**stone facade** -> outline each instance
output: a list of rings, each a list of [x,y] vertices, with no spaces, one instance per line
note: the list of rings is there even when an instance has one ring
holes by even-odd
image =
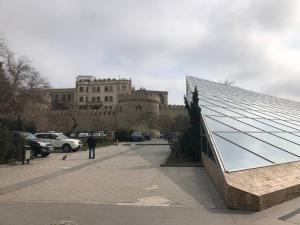
[[[23,118],[28,121],[34,121],[37,125],[39,131],[46,131],[53,130],[65,132],[76,131],[87,131],[114,130],[120,128],[126,128],[159,133],[160,129],[160,120],[166,117],[174,119],[178,114],[186,115],[183,106],[172,106],[168,105],[168,92],[164,91],[134,90],[132,87],[131,80],[125,79],[96,79],[91,76],[78,76],[75,88],[55,89],[49,89],[44,92],[45,96],[45,104],[42,105],[33,103],[25,109]]]
[[[104,108],[106,110],[114,110],[118,102],[118,96],[121,94],[128,94],[130,95],[132,88],[131,80],[125,79],[99,79],[88,77],[82,76],[78,76],[76,82],[76,93],[75,104],[79,107],[77,108],[85,109],[89,108],[98,109]]]
[[[118,127],[121,128],[127,128],[129,127],[135,129],[139,129],[141,125],[151,129],[158,129],[159,113],[160,98],[157,94],[145,91],[135,91],[128,95],[124,94],[119,96],[117,119]]]

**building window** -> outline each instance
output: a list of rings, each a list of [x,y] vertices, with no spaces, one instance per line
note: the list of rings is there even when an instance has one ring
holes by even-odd
[[[109,92],[113,92],[113,86],[109,86]]]
[[[79,102],[83,102],[83,97],[80,97],[79,100]]]
[[[58,95],[56,93],[55,98],[55,102],[58,102]]]
[[[105,102],[108,102],[108,96],[105,96]]]
[[[96,87],[92,87],[92,92],[96,92]]]
[[[83,87],[79,87],[79,92],[83,92],[84,90],[84,88]]]
[[[139,105],[137,106],[136,107],[136,111],[141,112],[142,111],[142,107]]]
[[[100,92],[100,87],[98,85],[97,90],[97,92]]]
[[[68,101],[71,101],[71,94],[68,94]]]
[[[97,102],[100,102],[100,97],[97,97]]]
[[[122,91],[126,91],[127,90],[127,86],[126,85],[122,85]]]
[[[105,106],[105,110],[108,110],[108,106]]]
[[[96,98],[94,97],[92,97],[92,102],[95,102],[96,100]]]
[[[105,92],[108,92],[108,86],[105,86]]]
[[[86,88],[86,92],[89,92],[89,88],[87,86]]]
[[[88,97],[86,97],[86,102],[88,102]]]
[[[109,102],[113,102],[113,96],[109,96]]]
[[[66,96],[67,95],[63,94],[62,99],[65,103],[66,100]]]

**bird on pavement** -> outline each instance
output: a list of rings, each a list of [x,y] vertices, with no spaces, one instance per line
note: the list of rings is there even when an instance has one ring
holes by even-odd
[[[66,160],[67,156],[68,155],[64,155],[62,159],[62,160]]]

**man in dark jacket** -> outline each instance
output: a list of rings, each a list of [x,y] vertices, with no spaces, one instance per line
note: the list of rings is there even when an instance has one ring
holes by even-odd
[[[95,149],[97,141],[95,137],[95,135],[94,137],[92,132],[91,135],[87,138],[87,142],[89,149],[89,159],[94,159],[95,157]]]

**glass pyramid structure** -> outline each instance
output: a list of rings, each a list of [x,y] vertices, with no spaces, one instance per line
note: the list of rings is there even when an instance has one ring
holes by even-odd
[[[202,119],[206,135],[213,153],[214,158],[225,172],[229,172],[291,162],[300,160],[300,103],[247,90],[201,79],[195,77],[187,76],[187,97],[191,99],[191,92],[197,87],[199,94],[199,104],[201,108]]]

